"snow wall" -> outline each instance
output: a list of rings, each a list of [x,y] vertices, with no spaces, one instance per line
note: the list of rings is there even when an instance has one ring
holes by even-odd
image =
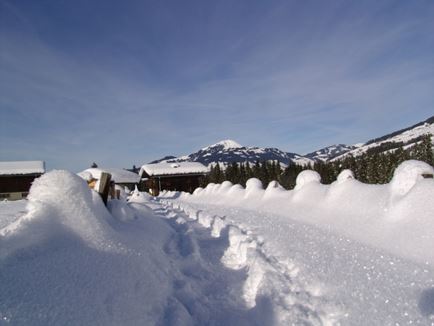
[[[364,184],[354,179],[354,174],[349,170],[342,171],[335,182],[330,185],[321,184],[319,173],[308,170],[298,174],[295,190],[286,190],[275,181],[271,182],[265,190],[258,179],[247,180],[246,188],[226,181],[221,184],[210,184],[205,188],[197,188],[193,194],[174,192],[162,192],[160,198],[168,199],[172,198],[181,201],[240,207],[283,215],[294,220],[315,225],[335,233],[341,234],[371,246],[383,248],[396,255],[424,263],[434,264],[434,194],[433,167],[423,162],[411,160],[404,162],[396,169],[391,183],[383,185]]]

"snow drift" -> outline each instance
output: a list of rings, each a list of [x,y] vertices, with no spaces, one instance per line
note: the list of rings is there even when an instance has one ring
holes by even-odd
[[[249,179],[245,189],[238,185],[232,185],[226,182],[220,185],[210,184],[204,189],[198,187],[193,194],[168,192],[162,193],[161,198],[170,198],[176,195],[183,201],[200,203],[221,204],[234,207],[244,207],[249,209],[275,213],[295,220],[312,224],[352,238],[366,244],[385,249],[394,254],[422,262],[428,262],[434,265],[434,235],[432,231],[434,227],[434,182],[432,178],[423,178],[434,173],[434,168],[423,162],[413,160],[402,163],[396,170],[391,183],[384,185],[374,185],[364,184],[354,179],[353,173],[348,170],[342,171],[335,182],[330,185],[321,184],[319,174],[314,171],[302,171],[296,179],[296,188],[287,192],[274,181],[264,191],[259,180]]]
[[[96,193],[88,188],[86,182],[74,174],[64,171],[52,171],[35,180],[29,195],[27,211],[24,215],[5,224],[0,230],[0,324],[29,325],[42,325],[91,324],[108,325],[131,324],[154,325],[159,323],[164,316],[167,303],[171,295],[171,276],[166,272],[172,268],[164,254],[163,247],[174,231],[160,219],[149,213],[149,209],[142,204],[128,205],[120,200],[112,202],[113,215],[109,213]]]

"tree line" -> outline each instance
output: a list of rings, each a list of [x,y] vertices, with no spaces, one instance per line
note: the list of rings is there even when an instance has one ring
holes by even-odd
[[[393,172],[399,164],[406,160],[413,159],[423,161],[433,166],[434,162],[431,138],[430,134],[420,137],[418,142],[408,147],[404,146],[384,152],[384,148],[373,148],[368,150],[365,154],[355,157],[348,155],[344,159],[331,162],[317,162],[313,164],[303,165],[291,164],[283,169],[278,161],[272,161],[256,162],[254,165],[247,162],[241,163],[231,163],[225,168],[218,163],[211,166],[209,175],[204,178],[201,183],[203,187],[210,183],[220,183],[226,180],[239,185],[245,186],[247,180],[251,178],[256,178],[260,180],[265,188],[270,181],[277,180],[285,189],[294,189],[297,176],[301,171],[309,169],[317,171],[321,176],[322,183],[329,184],[335,181],[340,172],[345,169],[349,169],[353,171],[356,179],[364,183],[373,184],[382,184],[390,182],[393,176]]]

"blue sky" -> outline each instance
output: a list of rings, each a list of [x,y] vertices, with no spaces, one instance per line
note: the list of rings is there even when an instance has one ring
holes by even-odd
[[[0,160],[46,160],[48,168],[64,168],[77,171],[87,168],[94,160],[102,166],[129,167],[168,155],[184,155],[228,137],[246,146],[268,146],[302,154],[336,143],[358,143],[434,116],[434,1],[319,1],[253,1],[174,1],[0,0]]]

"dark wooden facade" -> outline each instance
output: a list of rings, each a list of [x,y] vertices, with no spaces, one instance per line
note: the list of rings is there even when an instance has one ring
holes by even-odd
[[[187,192],[192,193],[195,189],[199,187],[204,176],[204,174],[193,174],[171,175],[164,175],[148,176],[145,172],[142,177],[148,179],[144,181],[141,189],[150,193],[155,196],[158,196],[160,190],[179,191]]]
[[[39,177],[42,174],[34,174],[30,175],[10,175],[0,176],[0,200],[5,199],[12,200],[17,199],[21,199],[26,197],[35,178]]]

